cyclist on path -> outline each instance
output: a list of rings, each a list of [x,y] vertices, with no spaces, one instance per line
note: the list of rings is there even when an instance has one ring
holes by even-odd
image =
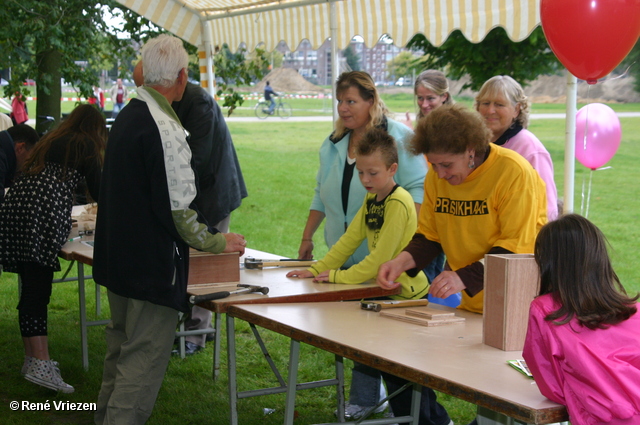
[[[273,115],[276,104],[275,99],[274,101],[273,96],[278,96],[278,95],[273,89],[270,85],[270,81],[267,81],[266,84],[264,91],[264,97],[266,101],[270,102],[269,110],[268,111],[269,115]]]

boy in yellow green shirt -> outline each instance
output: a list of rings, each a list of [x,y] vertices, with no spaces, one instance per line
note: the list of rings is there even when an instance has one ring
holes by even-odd
[[[309,278],[313,277],[315,282],[350,284],[359,284],[376,277],[379,266],[399,254],[412,238],[417,228],[417,216],[413,199],[409,193],[395,182],[394,177],[398,167],[398,154],[395,142],[391,136],[383,130],[374,128],[366,134],[356,148],[356,168],[361,182],[367,191],[363,204],[344,234],[322,259],[306,270],[295,270],[288,273],[286,277]],[[402,293],[391,297],[397,299],[418,299],[427,296],[429,283],[423,272],[412,278],[404,273],[397,279],[402,285]],[[360,262],[345,270],[339,269],[360,245],[366,238],[370,253]]]

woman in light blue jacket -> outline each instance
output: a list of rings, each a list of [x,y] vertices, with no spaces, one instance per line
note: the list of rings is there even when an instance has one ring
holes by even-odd
[[[367,73],[360,71],[342,73],[337,83],[337,93],[339,118],[336,123],[336,129],[323,143],[320,149],[320,166],[317,176],[317,184],[308,219],[303,234],[298,257],[308,259],[313,257],[313,235],[325,218],[325,240],[329,248],[335,244],[342,235],[362,204],[366,191],[360,182],[357,173],[354,169],[355,159],[354,149],[362,136],[370,127],[379,126],[385,129],[396,141],[399,153],[398,171],[395,178],[397,183],[411,194],[418,210],[422,202],[424,189],[423,184],[427,169],[425,157],[412,155],[404,147],[413,135],[413,131],[402,124],[388,117],[389,112],[378,94],[373,81]],[[361,262],[368,253],[365,242],[344,265],[348,266]]]
[[[418,211],[422,202],[427,165],[424,156],[411,155],[405,147],[413,135],[412,129],[386,116],[390,113],[380,98],[370,75],[361,71],[342,73],[337,82],[338,118],[335,131],[323,142],[320,151],[320,166],[317,176],[317,184],[298,254],[301,259],[313,259],[313,236],[325,217],[325,242],[330,249],[343,234],[361,206],[367,192],[361,183],[355,165],[355,147],[367,130],[373,127],[383,127],[396,141],[399,155],[398,170],[395,176],[396,182],[411,194]],[[375,405],[384,394],[379,371],[356,363],[353,371],[350,400],[346,407],[345,417],[355,419],[359,418],[366,409]],[[345,268],[360,262],[369,254],[366,239],[345,264]],[[385,405],[376,411],[384,410]]]

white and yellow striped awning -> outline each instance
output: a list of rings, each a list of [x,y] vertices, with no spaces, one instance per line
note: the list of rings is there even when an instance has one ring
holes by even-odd
[[[212,47],[226,43],[234,52],[243,42],[249,51],[260,45],[269,52],[282,40],[294,51],[303,39],[308,39],[315,49],[335,33],[332,50],[345,48],[354,36],[361,36],[370,48],[385,34],[389,35],[397,46],[403,46],[417,33],[423,33],[434,46],[440,46],[454,30],[460,30],[471,42],[480,42],[492,28],[502,27],[513,41],[523,41],[540,22],[540,0],[117,0],[118,2],[199,48],[202,86],[214,90],[207,82],[213,80]],[[565,164],[565,212],[573,210],[573,161],[567,160]],[[571,76],[568,81],[567,117],[576,117],[576,78]],[[573,158],[575,124],[574,120],[567,124],[566,143],[568,158]]]
[[[337,48],[346,48],[353,36],[360,35],[368,46],[373,46],[383,34],[389,35],[397,46],[403,46],[417,33],[422,33],[436,46],[442,44],[451,32],[458,29],[472,42],[480,42],[492,28],[499,26],[504,28],[511,39],[517,41],[524,40],[540,22],[539,0],[278,0],[118,0],[118,2],[192,44],[200,47],[208,39],[214,45],[228,44],[233,51],[243,42],[250,51],[262,43],[269,52],[281,41],[285,41],[293,51],[303,39],[308,39],[316,49],[330,36],[330,3],[335,2],[336,6]],[[202,35],[207,29],[211,34]]]

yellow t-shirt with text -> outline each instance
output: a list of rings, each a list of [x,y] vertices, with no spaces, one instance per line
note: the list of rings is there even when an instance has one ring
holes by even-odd
[[[428,239],[440,243],[447,258],[448,263],[453,271],[483,259],[491,248],[500,247],[515,253],[533,253],[535,239],[539,230],[547,221],[545,184],[528,162],[516,152],[492,144],[488,158],[459,185],[451,185],[446,180],[438,178],[437,173],[430,169],[425,180],[425,195],[419,218],[418,231]],[[479,313],[483,312],[483,291],[470,298],[463,290],[460,308]]]

